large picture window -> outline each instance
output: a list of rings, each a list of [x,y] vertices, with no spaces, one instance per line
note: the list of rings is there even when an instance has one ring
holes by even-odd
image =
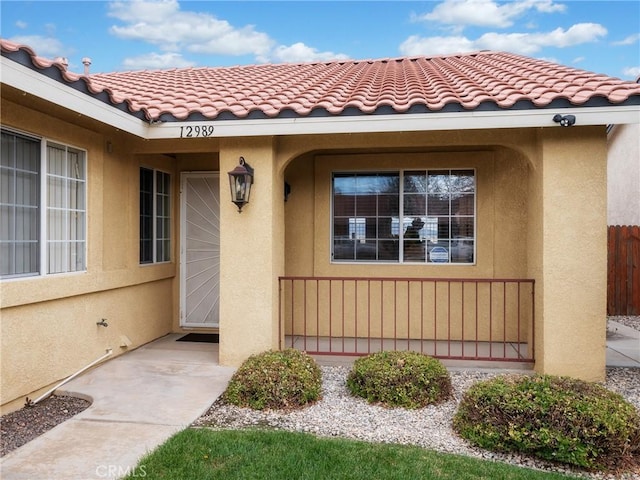
[[[170,174],[156,170],[147,168],[140,168],[140,264],[168,262],[171,258],[170,253],[171,196],[170,191]]]
[[[9,131],[3,130],[1,134],[0,187],[0,275],[4,278],[82,271],[86,270],[86,165],[85,152],[78,149]]]
[[[470,264],[475,263],[475,172],[471,169],[453,169],[449,170],[410,170],[394,172],[358,173],[334,173],[333,178],[333,206],[332,259],[337,262],[378,262]]]

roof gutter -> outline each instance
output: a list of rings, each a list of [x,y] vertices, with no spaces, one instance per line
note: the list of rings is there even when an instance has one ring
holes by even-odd
[[[175,139],[291,135],[398,132],[421,131],[552,127],[563,128],[552,120],[556,113],[576,115],[575,126],[640,123],[640,105],[634,105],[516,110],[501,110],[411,114],[339,116],[285,118],[159,122],[150,123],[112,105],[12,60],[1,56],[1,82],[35,96],[144,139]]]

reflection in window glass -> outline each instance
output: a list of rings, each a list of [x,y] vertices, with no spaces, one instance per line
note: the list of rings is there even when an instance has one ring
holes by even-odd
[[[400,177],[397,173],[334,174],[333,183],[333,259],[338,260],[375,261],[398,261],[398,245],[392,230],[394,219],[399,219],[399,185]]]
[[[416,170],[400,172],[368,173],[335,173],[333,179],[333,233],[332,257],[334,261],[369,261],[470,264],[475,262],[475,172],[471,169],[451,170]]]

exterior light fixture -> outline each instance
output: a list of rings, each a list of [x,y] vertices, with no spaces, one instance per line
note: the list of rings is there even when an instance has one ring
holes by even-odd
[[[253,168],[245,162],[244,156],[239,158],[239,165],[235,167],[232,171],[228,171],[231,195],[231,200],[238,208],[238,212],[242,211],[243,206],[249,202],[251,186],[253,184],[254,172]]]
[[[557,114],[553,116],[553,121],[560,124],[563,127],[569,127],[574,125],[576,121],[576,117],[573,115],[563,115]]]

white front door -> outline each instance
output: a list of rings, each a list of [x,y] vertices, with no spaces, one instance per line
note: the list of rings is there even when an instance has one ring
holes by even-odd
[[[220,240],[219,203],[219,174],[211,172],[181,173],[181,296],[180,325],[184,327],[219,327]]]

